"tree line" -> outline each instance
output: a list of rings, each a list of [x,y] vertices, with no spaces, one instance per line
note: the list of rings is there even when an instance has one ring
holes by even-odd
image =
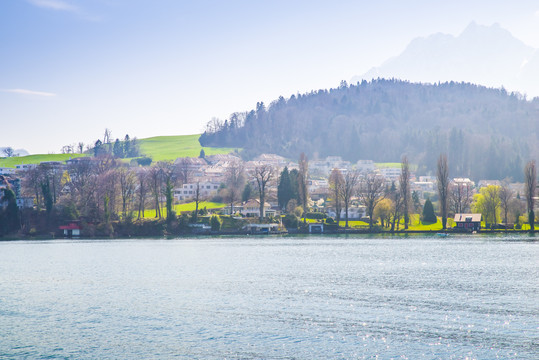
[[[303,152],[312,159],[338,154],[348,160],[370,159],[381,162],[392,162],[406,154],[413,163],[418,165],[418,175],[435,174],[437,163],[436,153],[448,153],[450,171],[456,177],[468,177],[475,180],[511,177],[518,182],[523,180],[524,159],[539,157],[539,98],[529,101],[517,93],[508,93],[503,89],[492,89],[467,83],[416,84],[397,80],[378,79],[349,85],[344,82],[338,88],[294,95],[287,99],[281,97],[267,106],[261,102],[251,111],[234,113],[227,120],[211,119],[199,141],[204,146],[243,147],[243,157],[250,158],[261,153],[274,153],[287,157]]]

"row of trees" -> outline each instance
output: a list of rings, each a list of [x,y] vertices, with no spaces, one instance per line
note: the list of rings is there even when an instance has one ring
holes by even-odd
[[[235,113],[225,120],[212,119],[200,139],[202,146],[242,147],[247,158],[265,151],[291,157],[303,151],[311,158],[338,155],[347,160],[370,159],[380,162],[392,161],[405,153],[416,164],[420,175],[436,173],[437,154],[449,153],[449,171],[456,177],[467,177],[475,180],[511,177],[517,181],[522,181],[523,159],[536,158],[539,154],[539,129],[537,100],[528,101],[512,94],[467,83],[417,84],[396,80],[377,79],[372,81],[350,85],[344,83],[338,88],[294,95],[287,99],[280,97],[268,106],[261,102],[257,103],[255,109],[244,113]]]

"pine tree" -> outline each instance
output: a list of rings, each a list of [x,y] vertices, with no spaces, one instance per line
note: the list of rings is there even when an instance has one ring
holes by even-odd
[[[437,222],[437,218],[434,212],[434,209],[432,203],[429,198],[427,199],[424,205],[422,216],[422,221],[424,222],[433,223]]]

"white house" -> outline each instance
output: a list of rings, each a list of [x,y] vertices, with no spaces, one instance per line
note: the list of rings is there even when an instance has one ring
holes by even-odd
[[[239,211],[243,216],[254,217],[260,217],[260,201],[256,199],[251,199],[244,203],[243,208]],[[276,216],[276,210],[272,209],[270,203],[264,202],[264,212],[263,216]]]
[[[198,185],[199,198],[207,198],[216,195],[218,191],[220,186],[220,182],[200,182],[198,183],[192,183],[184,184],[182,187],[174,189],[174,198],[178,201],[184,201],[194,199],[196,196]]]

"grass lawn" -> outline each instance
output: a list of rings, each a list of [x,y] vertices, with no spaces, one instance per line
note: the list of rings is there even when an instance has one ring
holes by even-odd
[[[437,222],[435,223],[421,223],[419,214],[411,214],[410,217],[411,220],[409,226],[408,230],[426,230],[435,231],[442,230],[442,225],[441,218],[439,217],[437,218]],[[405,222],[401,221],[400,229],[404,229],[404,223]],[[447,227],[449,228],[452,223],[448,221]]]
[[[179,157],[198,157],[202,148],[198,141],[199,135],[182,135],[178,136],[162,136],[147,138],[138,140],[141,155],[151,157],[155,161],[161,161],[174,160]],[[234,151],[236,148],[220,148],[204,147],[204,151],[206,155],[223,154],[227,154]]]
[[[189,211],[190,212],[195,210],[195,201],[190,203],[178,204],[173,207],[176,214],[180,214],[181,212],[185,212]],[[199,202],[199,210],[206,208],[207,210],[214,209],[219,209],[223,208],[228,205],[223,203],[203,202]],[[156,209],[146,209],[144,214],[144,218],[155,218],[156,213]],[[161,210],[162,217],[166,217],[166,208],[164,206]],[[134,211],[135,218],[138,214],[138,211]]]
[[[45,161],[61,161],[63,162],[72,158],[83,157],[89,155],[83,154],[39,154],[37,155],[32,155],[16,157],[6,158],[0,158],[0,167],[9,167],[13,168],[19,164],[38,164]]]
[[[367,228],[369,227],[369,223],[361,221],[353,221],[350,220],[349,219],[348,224],[350,228]],[[340,221],[339,224],[340,227],[344,228],[346,224],[346,221]]]

